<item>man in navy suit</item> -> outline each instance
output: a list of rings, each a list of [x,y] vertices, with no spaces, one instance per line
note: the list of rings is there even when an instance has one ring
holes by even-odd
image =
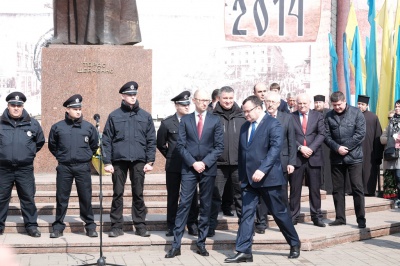
[[[207,93],[202,90],[197,90],[192,100],[195,105],[195,112],[182,117],[179,127],[177,144],[176,148],[179,152],[182,158],[182,172],[180,199],[174,230],[174,240],[171,248],[165,256],[167,258],[172,258],[181,254],[180,248],[185,226],[187,222],[189,210],[197,187],[197,183],[199,183],[200,193],[200,201],[197,248],[197,253],[203,256],[209,255],[205,247],[205,242],[209,228],[209,219],[211,212],[212,197],[217,170],[217,166],[216,162],[222,153],[224,148],[223,129],[219,117],[212,114],[206,111],[210,101]]]
[[[262,109],[262,101],[256,96],[250,96],[244,100],[242,107],[247,121],[241,128],[239,143],[239,174],[242,190],[242,215],[236,240],[236,248],[237,254],[230,258],[224,260],[228,263],[252,262],[253,260],[251,247],[254,229],[254,220],[256,209],[260,196],[264,199],[278,226],[291,248],[289,258],[297,258],[300,254],[300,241],[297,233],[292,223],[290,214],[287,208],[283,186],[286,182],[284,177],[280,160],[280,155],[282,143],[282,128],[278,120],[264,113]]]
[[[293,112],[294,128],[296,137],[297,153],[297,158],[294,173],[289,177],[290,189],[290,206],[293,224],[297,224],[300,211],[302,184],[304,174],[308,180],[311,219],[315,226],[326,227],[322,220],[323,216],[321,212],[321,196],[320,192],[321,178],[321,168],[323,165],[322,144],[325,138],[325,129],[323,115],[317,111],[310,110],[311,98],[306,94],[300,94],[297,98],[297,105],[298,111]]]

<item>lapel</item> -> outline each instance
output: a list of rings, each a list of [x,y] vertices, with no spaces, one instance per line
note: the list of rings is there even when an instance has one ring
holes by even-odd
[[[299,127],[301,130],[302,128],[301,123],[299,115],[300,114],[299,111],[295,111],[294,113],[293,111],[294,119]]]
[[[174,126],[177,128],[179,128],[179,118],[178,120],[176,113],[173,117],[172,121]]]
[[[247,146],[250,146],[255,142],[257,141],[254,141],[260,133],[258,133],[262,131],[261,130],[260,128],[264,125],[265,121],[269,115],[267,114],[265,114],[265,115],[258,125],[257,126],[256,131],[255,129],[254,135],[252,139],[252,142],[250,143],[247,141],[249,137],[248,135],[249,133],[249,128],[251,125],[251,123],[250,122],[248,128],[247,126],[247,131],[246,138]]]
[[[195,116],[195,112],[193,112],[190,116],[190,124],[192,125],[192,129],[194,132],[197,138],[198,141],[199,138],[198,137],[197,128]]]

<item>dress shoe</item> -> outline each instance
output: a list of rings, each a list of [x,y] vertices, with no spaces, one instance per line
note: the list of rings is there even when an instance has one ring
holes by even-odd
[[[63,232],[59,230],[53,230],[52,234],[51,232],[50,234],[50,238],[58,238],[62,236],[63,236]]]
[[[87,230],[86,231],[86,235],[90,237],[98,237],[98,235],[95,229],[89,229]]]
[[[340,220],[336,220],[334,221],[330,223],[329,222],[329,226],[335,226],[346,225],[346,222],[338,221]]]
[[[295,245],[297,246],[291,246],[290,250],[290,254],[289,254],[288,258],[292,259],[293,258],[298,258],[300,255],[300,245]]]
[[[207,237],[211,237],[215,236],[215,230],[213,229],[209,229],[207,236]]]
[[[124,235],[124,233],[122,229],[121,228],[117,228],[113,227],[109,233],[109,237],[117,237],[123,235]]]
[[[32,237],[36,237],[35,238],[41,237],[41,232],[36,228],[28,228],[27,231],[28,235]]]
[[[169,250],[165,256],[165,258],[175,258],[173,257],[177,256],[181,255],[181,250],[177,248],[171,248],[173,249]]]
[[[226,258],[224,262],[227,263],[232,263],[249,262],[253,262],[253,258],[252,254],[249,254],[238,252],[236,255],[230,258]]]
[[[230,216],[230,217],[234,216],[234,213],[233,212],[229,210],[225,210],[224,212],[223,210],[223,215],[226,216]]]
[[[326,224],[319,220],[317,220],[313,222],[314,225],[320,227],[326,227]]]
[[[202,256],[209,256],[209,252],[206,250],[205,246],[197,246],[197,253],[201,255]]]
[[[188,233],[189,235],[198,236],[198,229],[196,228],[188,228]]]
[[[136,235],[138,235],[142,237],[149,237],[151,234],[145,229],[147,228],[138,228],[140,229],[136,229],[135,234]]]
[[[173,231],[172,229],[168,229],[168,230],[165,235],[168,237],[174,236]]]
[[[260,229],[256,228],[255,231],[257,234],[265,234],[265,229]]]
[[[298,223],[297,219],[296,221],[292,221],[293,226],[294,225],[297,225]]]
[[[3,235],[4,231],[3,227],[1,230],[0,228],[0,235]]]
[[[364,223],[359,223],[358,226],[358,228],[366,228],[366,224]]]

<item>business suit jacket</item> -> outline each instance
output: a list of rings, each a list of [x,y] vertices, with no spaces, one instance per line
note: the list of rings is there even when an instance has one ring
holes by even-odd
[[[248,133],[251,123],[247,121],[241,128],[239,144],[239,165],[238,169],[242,188],[243,188],[249,185],[255,188],[264,187],[280,186],[286,183],[282,170],[282,166],[280,160],[280,155],[282,143],[282,128],[280,124],[277,120],[266,114],[257,127],[253,137],[252,142],[248,143]],[[260,182],[253,182],[252,177],[256,169],[261,171],[266,174]]]
[[[202,161],[206,166],[206,170],[201,174],[206,175],[216,176],[217,166],[216,161],[222,153],[224,148],[223,129],[219,117],[207,112],[206,114],[201,138],[199,141],[195,116],[195,113],[189,114],[181,118],[181,122],[179,126],[179,136],[176,147],[178,150],[183,160],[182,167],[182,174],[197,174],[197,173],[192,166],[195,161]]]
[[[292,114],[288,113],[280,112],[278,110],[276,119],[279,121],[282,127],[282,148],[280,156],[282,167],[284,172],[287,172],[287,165],[296,165],[296,157],[297,149],[295,137],[295,132],[294,130]]]
[[[324,164],[323,156],[322,151],[322,144],[325,138],[325,131],[324,120],[323,115],[319,112],[312,110],[310,110],[307,117],[307,124],[306,133],[304,133],[302,128],[302,124],[300,120],[299,111],[292,112],[294,123],[294,127],[296,139],[296,148],[303,144],[305,138],[307,146],[313,151],[312,156],[308,159],[303,157],[301,152],[297,152],[296,168],[300,166],[308,160],[309,164],[314,167],[315,166],[323,166]]]
[[[280,99],[280,104],[278,108],[277,109],[278,111],[286,113],[290,113],[290,110],[288,105],[287,102],[282,99]]]

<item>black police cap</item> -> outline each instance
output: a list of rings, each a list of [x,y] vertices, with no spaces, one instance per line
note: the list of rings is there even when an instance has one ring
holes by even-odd
[[[191,104],[190,103],[190,98],[189,100],[191,93],[188,91],[184,91],[175,97],[170,100],[175,102],[175,104],[185,105],[184,106]]]
[[[131,82],[128,82],[121,87],[119,91],[120,94],[125,94],[136,95],[137,93],[138,87],[138,83],[134,81],[129,81]]]
[[[71,108],[78,108],[82,106],[82,96],[79,94],[75,94],[66,100],[63,104],[64,107]]]
[[[23,93],[19,92],[12,92],[6,97],[6,101],[10,104],[17,105],[23,105],[26,101],[26,97]]]

